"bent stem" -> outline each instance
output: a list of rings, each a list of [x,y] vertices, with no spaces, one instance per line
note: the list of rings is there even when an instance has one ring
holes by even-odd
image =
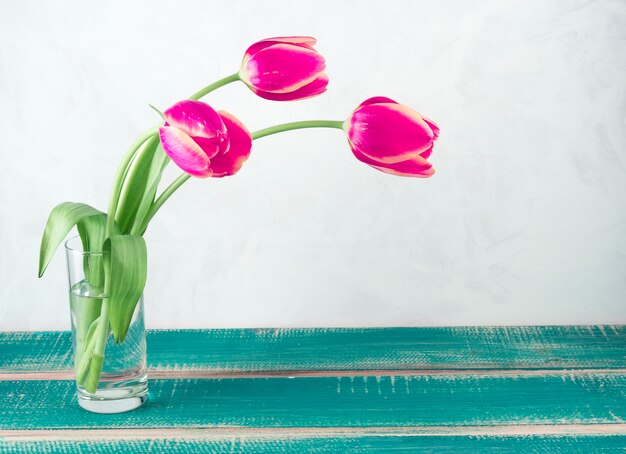
[[[91,361],[91,356],[95,347],[96,336],[94,335],[99,323],[99,315],[91,324],[88,330],[88,333],[86,337],[84,349],[81,353],[80,358],[76,367],[76,380],[79,385],[83,385],[88,371],[88,367]]]
[[[328,128],[343,129],[344,121],[324,120],[308,120],[281,124],[256,131],[251,134],[253,140],[274,134],[291,130],[311,128]],[[183,173],[172,182],[161,194],[152,206],[146,217],[142,230],[142,236],[147,228],[150,221],[162,206],[176,190],[178,190],[186,181],[190,179],[191,175]]]
[[[282,124],[262,129],[252,133],[252,138],[253,140],[270,135],[291,130],[310,128],[330,128],[343,129],[343,121],[323,120],[309,120],[305,121],[301,121]]]
[[[153,217],[156,213],[161,207],[177,189],[185,183],[191,176],[190,174],[184,173],[176,178],[160,195],[156,200],[150,209],[147,215],[144,223],[142,229],[141,234],[143,234],[147,228],[149,223]]]
[[[221,87],[233,82],[240,80],[239,73],[235,73],[231,75],[217,81],[203,88],[195,93],[188,98],[191,100],[198,100],[207,94]]]

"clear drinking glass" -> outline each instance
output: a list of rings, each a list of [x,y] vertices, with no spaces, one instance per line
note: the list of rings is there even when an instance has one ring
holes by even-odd
[[[89,411],[97,413],[119,413],[137,408],[147,400],[148,393],[146,363],[146,337],[143,314],[143,294],[137,303],[131,323],[124,341],[117,346],[109,328],[106,340],[102,370],[97,387],[93,381],[91,387],[96,392],[89,392],[89,379],[93,380],[94,374],[90,372],[92,357],[88,352],[93,350],[102,303],[107,299],[103,289],[104,279],[103,265],[104,253],[85,252],[79,236],[69,239],[65,244],[68,265],[70,309],[71,313],[72,335],[78,402],[80,406]]]

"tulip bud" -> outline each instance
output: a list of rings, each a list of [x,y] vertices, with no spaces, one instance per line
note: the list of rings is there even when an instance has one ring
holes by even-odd
[[[242,123],[229,113],[222,111],[217,112],[207,104],[199,101],[187,100],[176,103],[164,112],[165,122],[164,126],[158,129],[162,146],[166,154],[184,171],[190,175],[203,178],[208,177],[221,177],[235,174],[249,156],[251,147],[251,137],[249,132]]]
[[[309,37],[277,37],[259,41],[248,48],[243,59],[239,75],[242,81],[248,85],[253,92],[266,99],[280,101],[303,99],[319,95],[325,91],[328,83],[328,78],[324,72],[325,68],[325,59],[313,47],[316,43],[316,39]]]
[[[359,160],[380,171],[394,175],[426,178],[432,176],[435,171],[427,159],[431,155],[434,143],[439,134],[439,128],[435,123],[406,106],[384,97],[373,97],[363,102],[346,121],[344,125],[352,151]]]

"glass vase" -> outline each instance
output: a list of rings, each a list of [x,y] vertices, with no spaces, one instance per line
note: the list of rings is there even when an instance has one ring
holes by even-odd
[[[94,413],[119,413],[135,409],[147,400],[148,393],[146,363],[146,336],[143,313],[143,294],[137,304],[127,334],[121,343],[116,344],[106,321],[107,330],[103,355],[94,354],[94,346],[98,341],[98,327],[103,306],[108,301],[104,291],[104,253],[85,252],[80,237],[74,237],[65,243],[68,268],[72,339],[78,403],[83,408]],[[102,368],[99,374],[99,367],[101,362]]]

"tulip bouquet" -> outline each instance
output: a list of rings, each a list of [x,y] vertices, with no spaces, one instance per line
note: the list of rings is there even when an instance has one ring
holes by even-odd
[[[162,121],[137,137],[124,156],[113,183],[108,212],[103,212],[83,203],[64,202],[53,209],[45,227],[39,256],[39,277],[43,274],[55,251],[72,228],[76,225],[84,251],[102,253],[84,262],[84,277],[91,290],[102,298],[96,310],[79,311],[75,314],[82,333],[75,341],[77,382],[92,394],[96,392],[103,366],[107,337],[112,336],[116,344],[124,342],[137,303],[143,292],[147,276],[147,251],[143,236],[150,222],[169,197],[190,178],[219,178],[236,174],[250,155],[253,140],[285,131],[304,128],[337,128],[345,133],[352,152],[359,161],[387,174],[423,178],[433,176],[434,170],[428,160],[440,130],[436,124],[410,108],[385,97],[373,97],[363,102],[344,120],[307,120],[272,126],[252,133],[231,113],[215,109],[200,99],[226,84],[241,81],[260,97],[275,101],[299,100],[320,95],[326,90],[328,82],[324,57],[315,50],[316,39],[308,37],[281,37],[262,40],[250,46],[246,51],[239,71],[210,85],[159,113]],[[165,168],[172,161],[184,172],[159,194],[158,189]]]

